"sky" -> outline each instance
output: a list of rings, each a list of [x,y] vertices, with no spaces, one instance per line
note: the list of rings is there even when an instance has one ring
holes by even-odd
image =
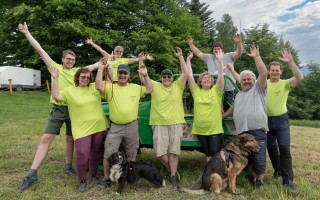
[[[311,60],[317,63],[320,63],[320,0],[200,0],[200,2],[205,3],[210,7],[207,9],[213,11],[212,17],[219,22],[222,18],[223,14],[228,14],[232,17],[234,25],[239,29],[241,23],[241,29],[248,29],[258,23],[269,23],[269,29],[277,35],[282,36],[285,41],[289,40],[294,49],[298,50],[298,55],[303,65]]]

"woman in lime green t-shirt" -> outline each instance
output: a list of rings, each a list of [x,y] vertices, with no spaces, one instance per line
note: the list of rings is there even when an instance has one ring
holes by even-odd
[[[202,150],[207,157],[207,161],[218,152],[220,151],[222,144],[222,137],[223,133],[222,122],[222,111],[221,109],[224,84],[223,75],[223,53],[221,50],[214,54],[218,60],[218,77],[216,85],[214,85],[214,81],[210,74],[207,72],[202,73],[199,77],[196,84],[194,79],[191,64],[191,60],[193,56],[192,52],[189,53],[187,57],[188,75],[188,83],[194,99],[194,117],[192,129],[192,133],[197,135],[197,137],[201,145]]]

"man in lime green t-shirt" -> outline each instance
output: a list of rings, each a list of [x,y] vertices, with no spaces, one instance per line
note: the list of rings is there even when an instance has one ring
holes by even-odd
[[[104,168],[104,178],[101,184],[107,187],[111,185],[108,159],[112,153],[117,152],[122,141],[124,142],[124,146],[128,160],[135,161],[139,144],[138,135],[138,115],[139,101],[141,97],[152,92],[153,91],[151,82],[146,69],[144,66],[140,66],[139,73],[145,79],[145,86],[141,86],[136,84],[128,83],[128,80],[130,76],[130,69],[128,65],[120,64],[117,69],[118,83],[107,83],[105,87],[102,82],[102,72],[107,66],[99,67],[96,78],[96,88],[109,101],[109,109],[111,125],[105,141],[105,149],[103,162]]]
[[[66,165],[64,169],[64,172],[69,175],[76,176],[76,173],[72,167],[73,154],[74,148],[74,140],[72,136],[71,125],[68,110],[66,105],[51,98],[50,101],[53,105],[45,130],[45,132],[42,136],[40,143],[37,150],[31,167],[27,175],[23,180],[18,190],[20,192],[21,192],[35,184],[38,183],[38,177],[37,172],[42,162],[48,154],[49,148],[56,135],[60,135],[60,130],[63,124],[66,123]],[[18,30],[25,35],[31,45],[37,52],[40,56],[48,68],[51,67],[56,68],[60,73],[59,85],[59,89],[62,90],[70,86],[74,86],[74,75],[79,68],[74,68],[76,56],[74,52],[70,50],[63,51],[62,56],[62,66],[53,61],[47,53],[29,32],[28,27],[26,23],[18,25]],[[89,70],[91,71],[98,68],[98,63],[88,66]]]
[[[293,60],[290,50],[286,49],[282,49],[281,52],[282,56],[281,60],[288,64],[294,75],[292,78],[284,80],[280,79],[283,70],[282,65],[278,62],[271,62],[269,65],[269,72],[270,78],[267,82],[267,110],[269,130],[267,134],[267,145],[268,153],[274,169],[274,178],[278,178],[282,176],[283,185],[287,188],[290,193],[296,193],[293,183],[293,176],[292,159],[290,151],[290,130],[286,104],[287,102],[289,91],[299,85],[303,79],[303,75]]]
[[[183,132],[182,126],[185,122],[184,115],[184,111],[182,97],[186,82],[188,78],[188,74],[186,64],[183,57],[181,49],[177,47],[176,55],[179,59],[182,73],[178,79],[174,81],[172,71],[168,69],[163,70],[161,73],[161,83],[152,80],[153,92],[151,97],[150,125],[152,125],[153,133],[153,147],[157,157],[159,157],[160,161],[167,169],[170,174],[170,181],[172,185],[176,185],[179,178],[179,174],[177,174],[177,170]]]

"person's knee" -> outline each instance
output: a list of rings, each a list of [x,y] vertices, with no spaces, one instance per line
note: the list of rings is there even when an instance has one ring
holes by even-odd
[[[41,145],[47,145],[45,144],[50,145],[51,144],[55,137],[55,135],[51,134],[44,134],[41,139],[40,144]]]

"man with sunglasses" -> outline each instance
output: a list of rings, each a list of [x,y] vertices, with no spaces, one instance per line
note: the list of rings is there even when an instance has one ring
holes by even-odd
[[[177,172],[181,143],[183,132],[183,125],[185,122],[184,115],[184,111],[182,99],[183,92],[188,78],[187,67],[182,54],[182,50],[178,47],[177,48],[176,56],[179,58],[181,69],[181,74],[179,78],[174,81],[172,71],[168,69],[163,70],[161,73],[161,83],[152,80],[153,91],[151,95],[150,125],[152,125],[153,133],[153,147],[156,155],[169,172],[170,176],[169,180],[173,186],[177,186],[177,182],[180,178]]]
[[[67,105],[56,101],[51,97],[50,101],[53,105],[52,109],[50,113],[46,127],[45,132],[42,137],[34,158],[32,165],[27,175],[23,180],[18,190],[20,192],[21,192],[39,182],[37,172],[42,162],[46,157],[49,151],[49,148],[56,135],[60,135],[60,130],[63,124],[66,123],[66,165],[64,169],[64,172],[69,175],[76,177],[76,173],[72,166],[73,155],[74,149],[74,140],[72,135],[71,126]],[[37,40],[32,36],[28,29],[26,22],[18,25],[18,30],[25,35],[31,45],[38,53],[48,68],[52,67],[56,69],[60,72],[59,85],[59,91],[60,91],[70,86],[74,86],[74,76],[76,72],[79,68],[73,67],[76,60],[76,56],[74,52],[70,50],[63,51],[62,56],[62,65],[58,64],[54,61],[51,58],[48,54],[41,46]],[[88,66],[89,70],[91,71],[98,68],[98,63]]]
[[[208,71],[211,75],[217,73],[218,69],[218,60],[215,56],[215,54],[222,50],[223,52],[223,48],[221,42],[217,42],[213,44],[213,49],[212,47],[213,54],[203,53],[194,45],[193,40],[194,39],[190,36],[189,35],[187,39],[190,47],[193,53],[207,64]],[[235,34],[233,38],[233,39],[236,43],[236,50],[233,52],[226,53],[224,54],[223,63],[225,63],[225,65],[229,63],[233,65],[234,61],[239,58],[242,54],[243,50],[241,34]],[[224,103],[224,108],[226,111],[229,107],[229,104],[226,102],[228,102],[233,105],[234,99],[234,89],[235,89],[231,82],[228,79],[225,86],[224,99],[226,100]],[[232,75],[228,69],[228,68],[224,67],[222,71],[232,79],[234,83],[236,81],[235,80]]]
[[[138,113],[140,98],[153,91],[151,82],[145,66],[140,66],[139,72],[140,76],[144,78],[145,82],[145,86],[142,86],[128,82],[130,75],[130,69],[128,65],[120,64],[117,69],[118,83],[107,83],[105,86],[102,82],[102,72],[107,65],[103,68],[99,68],[96,78],[96,89],[109,100],[109,109],[111,125],[105,141],[105,149],[103,162],[104,168],[104,178],[101,184],[106,187],[109,187],[111,183],[108,159],[112,153],[119,151],[120,143],[123,142],[127,158],[132,161],[135,161],[139,145],[138,130]]]

